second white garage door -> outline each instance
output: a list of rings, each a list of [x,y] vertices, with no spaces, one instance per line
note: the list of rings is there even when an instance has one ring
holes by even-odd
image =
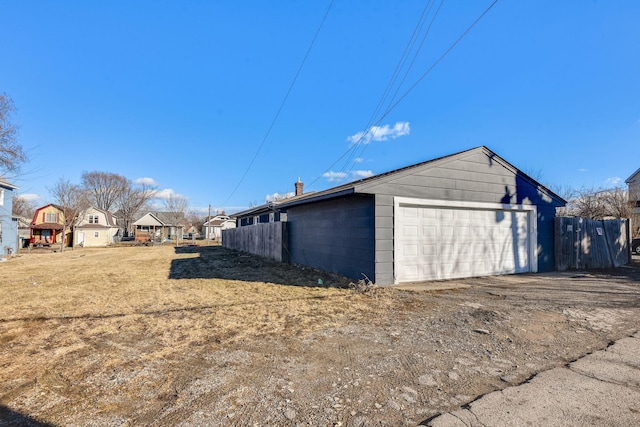
[[[532,217],[536,209],[531,207],[477,203],[466,203],[461,206],[435,206],[408,201],[396,203],[395,213],[394,248],[394,268],[397,283],[405,282],[517,273],[533,271],[532,264],[532,245],[535,238],[532,232]]]

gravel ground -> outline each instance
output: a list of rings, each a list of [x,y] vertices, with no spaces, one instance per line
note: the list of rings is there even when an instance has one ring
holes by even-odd
[[[34,353],[43,352],[57,361],[39,374],[17,376],[0,387],[0,425],[118,426],[123,425],[211,425],[414,426],[440,413],[457,408],[489,392],[521,383],[539,372],[562,365],[607,346],[613,341],[631,335],[640,329],[640,263],[636,257],[634,265],[614,270],[517,275],[459,280],[449,283],[468,286],[451,290],[413,291],[390,289],[369,289],[364,294],[348,290],[370,305],[371,311],[346,314],[345,320],[300,332],[292,325],[260,333],[229,335],[213,339],[211,335],[175,351],[166,350],[164,357],[144,357],[162,346],[171,347],[170,331],[158,333],[149,328],[136,329],[140,323],[155,321],[140,317],[125,319],[86,318],[41,321],[33,327],[48,337],[61,330],[74,334],[91,349],[60,347],[54,341],[43,341]],[[2,338],[2,328],[13,322],[0,322],[0,369],[17,369],[12,354],[25,354],[28,345]],[[238,259],[221,252],[225,257],[216,259],[217,267],[243,268]],[[118,334],[97,333],[109,323],[117,322]],[[181,312],[166,312],[162,316],[181,316]],[[34,331],[34,339],[45,340]]]

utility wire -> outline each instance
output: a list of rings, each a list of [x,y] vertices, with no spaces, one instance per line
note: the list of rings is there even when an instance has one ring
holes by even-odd
[[[375,119],[378,115],[386,101],[410,54],[413,49],[427,17],[431,9],[432,5],[431,0],[428,0],[424,7],[419,19],[408,42],[384,91],[376,107],[372,113],[365,127],[362,136],[350,146],[351,150],[349,157],[345,161],[340,171],[345,173],[356,157],[357,147],[368,137],[371,132],[371,128]]]
[[[428,36],[441,8],[444,3],[444,0],[441,0],[437,10],[435,12],[428,27],[423,36],[420,45],[413,56],[413,58],[410,63],[395,91],[389,102],[389,105],[392,105],[398,95],[398,93],[402,87],[412,69],[425,42]],[[362,157],[369,144],[358,144],[360,149],[357,157]],[[353,170],[355,163],[351,163],[351,165],[346,172],[347,174]]]
[[[247,168],[237,184],[225,201],[221,204],[223,206],[233,197],[253,166],[259,154],[270,134],[283,109],[286,102],[299,76],[326,20],[335,0],[331,0],[324,15],[304,56],[299,67],[296,72],[292,81],[273,119],[255,153]]]
[[[417,80],[396,102],[389,106],[389,107],[381,117],[378,123],[384,119],[392,110],[396,108],[405,97],[440,63],[456,46],[475,26],[490,10],[499,0],[495,0],[459,37]]]
[[[394,109],[407,97],[409,93],[415,89],[418,85],[459,43],[495,5],[499,0],[494,0],[479,16],[454,42],[408,89],[400,98],[389,106],[381,116],[372,126],[378,126],[386,117]],[[309,188],[320,179],[324,174],[328,172],[343,158],[350,153],[352,149],[357,143],[353,145],[344,153],[309,185]],[[362,136],[358,142],[358,143],[362,142]],[[369,132],[368,128],[365,132]]]
[[[441,1],[430,22],[423,36],[420,44],[418,48],[414,54],[411,62],[407,68],[402,79],[398,85],[388,105],[392,105],[415,63],[416,60],[430,32],[431,28],[437,17],[444,2],[444,0]],[[357,157],[362,157],[364,153],[368,146],[368,144],[359,144],[360,148],[359,152]],[[349,174],[353,169],[356,163],[351,163],[349,169],[344,172]]]

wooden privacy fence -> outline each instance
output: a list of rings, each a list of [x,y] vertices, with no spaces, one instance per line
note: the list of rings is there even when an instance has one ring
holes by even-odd
[[[629,221],[625,219],[605,220],[593,220],[576,217],[555,217],[555,257],[556,269],[562,271],[570,269],[580,269],[620,267],[630,261],[629,236]]]
[[[266,257],[278,261],[285,262],[289,262],[288,249],[288,230],[286,222],[273,222],[269,223],[263,223],[223,230],[222,233],[222,245],[227,248],[250,253]]]

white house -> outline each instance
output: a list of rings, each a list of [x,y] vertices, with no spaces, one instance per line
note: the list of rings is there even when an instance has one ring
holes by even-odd
[[[113,244],[118,233],[119,229],[116,223],[115,217],[109,212],[97,208],[91,207],[82,213],[74,226],[73,234],[73,242],[75,242],[75,246],[96,247],[108,246]]]
[[[221,240],[222,234],[222,230],[236,227],[236,223],[235,219],[223,213],[211,218],[203,224],[202,230],[206,239],[217,240]]]

